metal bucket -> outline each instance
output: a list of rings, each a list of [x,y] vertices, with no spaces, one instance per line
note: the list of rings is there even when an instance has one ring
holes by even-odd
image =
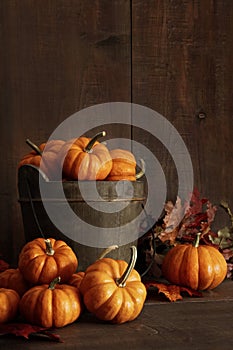
[[[121,244],[123,234],[128,235],[127,229],[122,233],[122,227],[131,221],[135,221],[135,233],[139,230],[137,220],[133,220],[142,212],[145,198],[143,181],[132,181],[130,184],[131,191],[133,188],[133,197],[130,198],[124,191],[124,184],[120,196],[116,189],[118,181],[99,181],[95,182],[96,187],[100,197],[111,206],[116,206],[116,211],[110,213],[94,210],[87,201],[83,199],[83,190],[89,201],[93,201],[90,181],[82,181],[82,193],[77,181],[66,181],[62,182],[66,203],[64,203],[64,198],[54,197],[54,193],[57,193],[56,189],[61,183],[54,181],[49,181],[46,177],[37,167],[30,165],[24,165],[18,169],[18,191],[24,228],[26,242],[42,236],[46,238],[50,237],[64,241],[74,250],[79,262],[78,270],[83,271],[100,256],[104,247],[94,246],[83,244],[76,240],[69,238],[69,235],[58,229],[55,224],[51,221],[43,204],[44,200],[53,203],[54,209],[58,213],[62,210],[62,206],[68,204],[73,211],[83,222],[87,222],[96,228],[96,236],[98,240],[98,232],[101,227],[110,228],[115,228],[117,232],[114,243],[120,247],[112,252],[107,256],[114,258],[129,261],[130,257],[130,247],[132,244],[137,245],[137,239],[126,244]],[[41,199],[40,186],[41,180],[46,189],[46,198]],[[124,203],[124,209],[119,211],[117,207],[120,201]],[[68,232],[70,223],[63,219]],[[80,232],[81,235],[85,235],[89,232]],[[78,231],[83,229],[77,226]],[[125,187],[127,190],[127,180]]]

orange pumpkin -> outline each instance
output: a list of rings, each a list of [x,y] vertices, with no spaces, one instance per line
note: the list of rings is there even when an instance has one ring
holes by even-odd
[[[14,269],[15,268],[10,268],[0,273],[0,288],[6,288],[15,290],[21,297],[29,288],[29,285],[25,280],[21,272],[18,268]]]
[[[133,154],[129,151],[121,149],[113,149],[115,150],[110,150],[110,154],[112,158],[112,168],[107,178],[107,180],[111,181],[126,180],[132,181],[136,181],[136,160]]]
[[[34,150],[24,156],[20,161],[18,167],[20,167],[24,165],[29,164],[33,165],[39,168],[47,175],[50,180],[56,180],[58,176],[58,171],[60,164],[60,159],[58,155],[62,146],[64,145],[65,141],[61,140],[51,140],[46,143],[43,143],[38,147],[29,140],[26,141]],[[46,145],[46,151],[44,152],[45,147]],[[42,157],[43,154],[43,159]]]
[[[215,247],[207,245],[199,245],[199,239],[200,235],[198,233],[195,245],[187,244],[182,244],[174,246],[165,256],[162,265],[162,272],[164,277],[171,283],[188,287],[195,290],[203,290],[212,289],[216,287],[225,279],[227,271],[227,264],[223,256]]]
[[[132,250],[133,253],[129,265],[123,260],[115,260],[111,258],[102,258],[93,263],[86,269],[85,274],[81,283],[80,288],[86,308],[98,318],[105,321],[108,321],[119,324],[133,320],[139,315],[143,307],[146,297],[146,289],[138,273],[134,268],[137,254],[137,249],[133,245]]]
[[[72,275],[69,281],[68,280],[68,284],[73,286],[79,289],[80,285],[85,274],[85,272],[81,271],[73,274]]]
[[[97,139],[103,136],[105,136],[105,132],[101,132],[91,139],[86,137],[82,137],[75,139],[70,140],[65,143],[61,150],[60,157],[62,162],[64,159],[63,168],[63,172],[64,178],[71,180],[102,180],[106,178],[110,171],[112,167],[112,159],[109,152],[107,148],[104,144],[98,142]]]
[[[16,316],[18,312],[18,308],[20,299],[20,297],[16,291],[11,289],[5,288],[0,288],[0,323],[5,323],[13,320]]]
[[[58,284],[61,280],[59,276],[49,284],[38,285],[33,287],[26,292],[21,299],[19,305],[20,315],[28,322],[43,327],[63,327],[77,320],[81,313],[82,307],[81,297],[77,288],[66,284]]]
[[[129,151],[121,149],[115,149],[110,151],[110,154],[112,158],[112,168],[106,180],[111,181],[117,181],[122,180],[135,181],[143,176],[145,172],[145,164],[143,160],[141,158],[141,171],[138,173],[136,173],[136,160],[133,154]]]
[[[78,261],[76,256],[72,249],[64,242],[60,240],[56,240],[52,238],[49,239],[37,238],[32,241],[27,243],[22,249],[19,255],[18,266],[24,278],[32,284],[44,284],[48,283],[59,275],[64,283],[68,281],[76,270],[78,266]]]

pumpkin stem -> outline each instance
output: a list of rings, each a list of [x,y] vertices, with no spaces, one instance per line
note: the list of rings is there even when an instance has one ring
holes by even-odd
[[[106,132],[104,131],[97,133],[89,142],[85,148],[84,151],[88,153],[91,153],[92,149],[93,146],[96,141],[100,138],[105,136],[106,134]]]
[[[197,248],[199,246],[201,233],[199,232],[198,231],[195,242],[194,243],[194,247]]]
[[[59,277],[56,277],[49,285],[48,289],[52,289],[51,290],[55,289],[56,284],[60,283],[61,279],[60,275]]]
[[[136,263],[137,257],[137,248],[135,246],[131,246],[131,258],[129,263],[125,271],[121,277],[116,280],[116,284],[120,287],[125,287],[126,283],[127,280],[132,270],[133,270]]]
[[[45,239],[46,249],[46,254],[50,256],[54,255],[55,252],[53,248],[52,249],[52,245],[50,239]]]
[[[145,173],[145,163],[143,159],[140,159],[141,167],[141,168],[140,172],[136,174],[136,180],[141,178]]]
[[[28,139],[27,138],[26,142],[38,155],[42,156],[42,153],[38,146],[33,143],[33,142]]]
[[[98,259],[96,260],[99,260],[103,258],[109,253],[114,250],[118,248],[118,245],[113,245],[111,246],[110,246],[105,249],[104,250],[100,255]]]

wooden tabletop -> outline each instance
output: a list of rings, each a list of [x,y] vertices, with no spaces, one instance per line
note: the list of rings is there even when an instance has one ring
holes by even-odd
[[[175,302],[170,302],[153,291],[149,291],[147,300],[140,316],[134,321],[120,325],[112,325],[101,322],[93,317],[90,313],[86,312],[73,324],[55,331],[62,339],[64,343],[58,343],[45,339],[36,337],[32,337],[28,340],[20,337],[10,336],[4,336],[0,337],[0,349],[7,349],[21,350],[25,348],[28,350],[35,349],[33,350],[62,349],[86,349],[90,350],[107,349],[140,350],[148,349],[163,350],[170,349],[174,350],[178,349],[213,350],[225,350],[232,349],[233,345],[233,281],[227,280],[218,287],[212,291],[204,292],[202,298],[183,295],[183,299]]]

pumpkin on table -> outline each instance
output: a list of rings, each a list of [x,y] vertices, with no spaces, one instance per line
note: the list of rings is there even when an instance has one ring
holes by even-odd
[[[15,290],[21,297],[29,288],[29,284],[24,278],[21,272],[18,268],[14,269],[15,268],[10,268],[0,273],[0,288],[6,288]]]
[[[146,289],[139,274],[134,268],[137,256],[137,250],[134,245],[132,248],[132,254],[130,263],[128,264],[123,260],[115,260],[111,258],[101,258],[92,264],[86,269],[85,274],[81,283],[80,288],[86,308],[101,320],[108,321],[119,324],[133,320],[139,315],[143,307],[146,297]]]
[[[18,312],[20,297],[16,291],[12,289],[6,288],[0,288],[0,323],[5,323],[14,320]]]
[[[97,134],[92,138],[81,137],[67,141],[64,145],[61,150],[60,156],[63,163],[63,174],[65,179],[72,180],[104,180],[109,173],[112,167],[112,159],[109,152],[107,148],[104,144],[98,142],[98,138],[105,136],[106,132],[101,132]]]
[[[33,287],[26,292],[21,299],[19,305],[20,315],[28,322],[43,327],[62,327],[72,323],[78,319],[82,311],[82,306],[81,295],[76,287],[65,284],[58,284],[61,280],[59,276],[49,284],[38,285]]]
[[[215,247],[208,245],[199,245],[200,234],[198,234],[194,245],[190,244],[179,244],[173,247],[165,256],[162,265],[162,271],[163,275],[170,283],[188,287],[194,290],[209,290],[218,286],[225,279],[227,272],[227,263],[223,256]]]
[[[58,178],[58,170],[60,165],[59,156],[58,156],[62,146],[64,145],[65,141],[61,140],[50,140],[46,143],[43,143],[38,146],[36,145],[28,139],[26,141],[29,146],[33,149],[30,153],[26,154],[19,162],[18,167],[28,164],[33,165],[41,169],[50,180],[54,180]]]
[[[20,253],[18,261],[18,266],[24,278],[32,284],[43,284],[48,283],[59,275],[64,283],[68,281],[71,278],[72,274],[76,272],[78,265],[78,260],[75,254],[71,248],[64,241],[60,240],[56,240],[52,238],[47,239],[41,238],[37,238],[25,244]]]

